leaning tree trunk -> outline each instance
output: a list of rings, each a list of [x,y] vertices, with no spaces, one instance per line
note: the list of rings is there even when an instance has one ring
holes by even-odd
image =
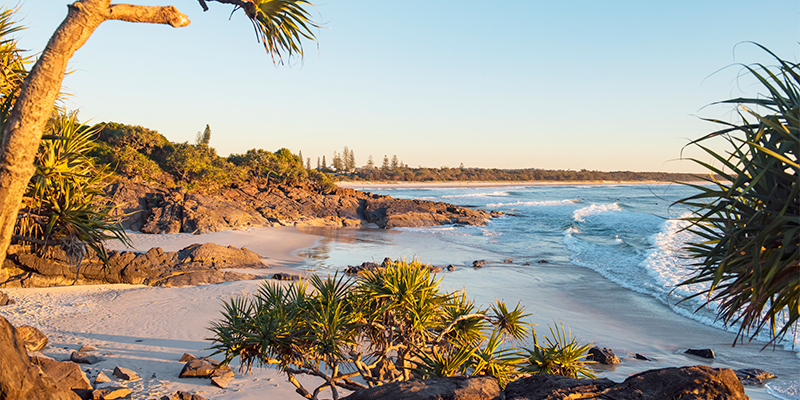
[[[80,0],[68,6],[68,14],[51,38],[24,82],[9,118],[0,147],[0,281],[6,280],[6,273],[2,267],[11,238],[25,189],[35,170],[33,164],[35,156],[38,150],[45,125],[50,117],[61,86],[68,62],[77,49],[81,47],[100,24],[107,20],[167,24],[176,27],[186,26],[191,21],[174,7],[155,7],[121,4],[110,4],[110,0]]]

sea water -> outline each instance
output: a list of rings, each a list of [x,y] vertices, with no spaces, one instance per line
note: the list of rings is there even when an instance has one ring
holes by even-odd
[[[624,366],[605,371],[605,376],[622,379],[631,373],[650,368],[708,363],[687,359],[683,352],[688,347],[712,346],[719,355],[710,365],[738,368],[756,367],[782,374],[781,378],[763,389],[747,392],[756,399],[768,392],[778,398],[800,398],[800,363],[792,350],[800,349],[800,340],[795,336],[788,337],[780,344],[791,351],[776,349],[761,350],[764,342],[742,343],[730,348],[734,340],[737,326],[726,326],[715,318],[715,303],[704,304],[704,297],[680,301],[703,290],[704,286],[676,286],[691,275],[691,260],[682,249],[686,242],[696,240],[680,218],[690,215],[676,200],[692,195],[696,189],[678,184],[604,184],[600,185],[537,185],[533,186],[416,188],[398,187],[365,190],[400,198],[440,201],[486,210],[500,210],[507,215],[493,219],[486,226],[444,226],[385,230],[373,228],[347,229],[299,228],[304,231],[325,236],[315,246],[298,253],[308,260],[308,269],[315,272],[334,271],[366,261],[380,262],[384,257],[413,259],[438,265],[455,265],[458,271],[446,274],[442,284],[451,289],[465,289],[485,304],[496,298],[526,306],[538,326],[566,321],[576,333],[610,347],[623,355],[645,352],[662,362],[658,365],[644,365],[626,361]],[[490,265],[477,271],[471,267],[473,260],[485,259]]]

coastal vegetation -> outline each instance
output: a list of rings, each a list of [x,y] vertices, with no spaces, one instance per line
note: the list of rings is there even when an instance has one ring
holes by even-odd
[[[704,289],[692,297],[705,296],[704,307],[714,305],[719,319],[728,325],[739,324],[737,339],[749,336],[751,340],[765,330],[774,343],[787,335],[796,335],[800,316],[800,164],[800,64],[782,59],[765,48],[759,46],[777,61],[777,68],[758,64],[742,66],[747,74],[755,78],[764,91],[757,96],[730,99],[719,103],[735,105],[740,122],[734,123],[713,119],[708,120],[723,127],[691,142],[713,158],[714,164],[696,159],[692,160],[722,179],[705,179],[704,185],[688,184],[698,190],[698,194],[678,201],[693,210],[688,229],[700,238],[687,246],[688,253],[696,259],[694,274],[680,285],[704,284]],[[721,139],[727,146],[724,152],[714,151],[708,143],[715,138]]]
[[[551,334],[540,344],[531,325],[523,320],[528,316],[519,304],[511,310],[504,302],[497,301],[489,307],[478,307],[463,291],[443,292],[439,287],[440,282],[425,264],[402,261],[389,262],[384,268],[366,271],[354,281],[337,274],[327,278],[312,276],[309,280],[311,287],[299,281],[286,287],[266,281],[254,296],[234,298],[224,303],[222,318],[212,324],[214,354],[224,354],[224,365],[238,358],[242,369],[248,371],[254,366],[276,366],[285,374],[301,396],[316,400],[323,390],[330,389],[335,400],[339,398],[337,387],[354,391],[414,378],[489,375],[496,377],[502,387],[522,373],[560,374],[571,377],[595,377],[585,359],[591,344],[582,345],[562,326],[549,329]],[[315,388],[307,388],[296,379],[299,374],[322,378],[321,384]],[[533,337],[534,349],[519,349],[509,345],[521,343],[530,333]]]

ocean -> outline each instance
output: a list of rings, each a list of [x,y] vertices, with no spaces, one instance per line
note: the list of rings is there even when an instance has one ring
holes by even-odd
[[[669,366],[688,365],[698,361],[682,354],[687,347],[711,346],[718,354],[713,364],[742,368],[747,366],[780,371],[784,378],[767,385],[765,391],[779,398],[800,398],[800,362],[793,350],[800,349],[798,337],[788,337],[779,346],[761,351],[764,342],[740,343],[732,347],[736,326],[725,326],[715,318],[714,305],[703,307],[703,297],[681,302],[683,298],[700,291],[701,287],[675,287],[691,273],[691,261],[682,250],[683,244],[694,239],[678,218],[689,215],[688,210],[674,202],[693,193],[695,189],[677,184],[544,185],[496,187],[409,187],[361,188],[352,183],[351,187],[399,198],[432,200],[507,213],[483,226],[443,226],[386,230],[374,228],[350,229],[297,228],[302,232],[324,236],[315,245],[297,253],[307,260],[305,268],[314,273],[332,272],[366,261],[382,261],[384,257],[412,259],[441,266],[453,264],[458,270],[444,274],[443,286],[453,289],[465,289],[480,302],[487,305],[495,298],[526,306],[542,333],[547,324],[565,322],[578,336],[615,349],[618,355],[647,354]],[[619,367],[605,372],[607,377],[622,379],[634,370]],[[653,338],[664,342],[655,344],[646,340],[649,330],[659,331]],[[473,260],[486,260],[488,265],[479,269],[472,268]],[[711,336],[724,338],[709,343],[702,340]]]

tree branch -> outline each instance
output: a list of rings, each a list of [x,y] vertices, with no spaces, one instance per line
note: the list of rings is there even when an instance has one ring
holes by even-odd
[[[173,6],[145,6],[125,4],[112,4],[108,8],[105,20],[120,20],[130,22],[144,23],[167,24],[173,27],[183,27],[189,25],[190,21],[186,15]]]

